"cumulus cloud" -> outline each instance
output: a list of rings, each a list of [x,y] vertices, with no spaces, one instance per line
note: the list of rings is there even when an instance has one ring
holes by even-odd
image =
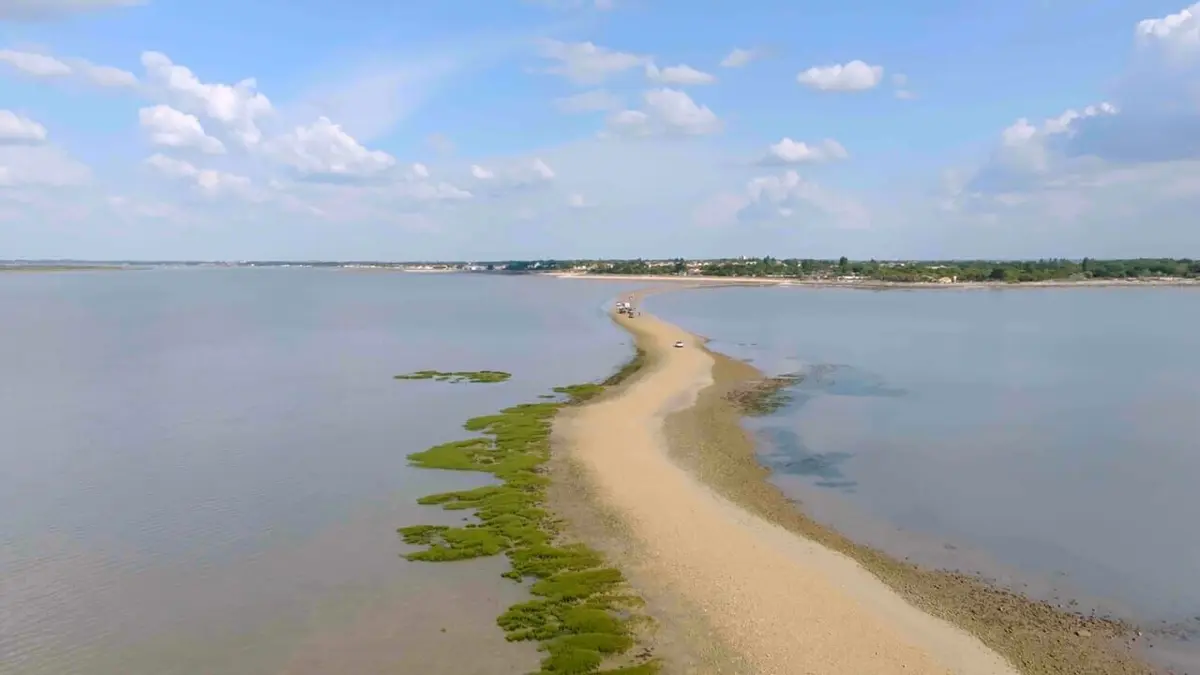
[[[199,168],[189,162],[168,157],[161,154],[155,154],[145,160],[146,164],[169,178],[188,181],[203,194],[209,197],[224,195],[232,195],[247,199],[256,199],[260,194],[254,188],[252,182],[248,177],[216,170]]]
[[[272,113],[274,109],[269,99],[257,90],[256,80],[250,77],[233,85],[204,83],[188,68],[174,63],[164,54],[157,52],[144,52],[141,57],[150,84],[158,88],[164,96],[186,112],[204,115],[224,126],[227,132],[244,146],[254,146],[262,140],[262,133],[258,125],[260,119]]]
[[[1028,187],[1054,171],[1061,171],[1071,158],[1070,147],[1084,121],[1092,118],[1114,116],[1120,111],[1111,103],[1100,103],[1078,109],[1070,109],[1036,124],[1025,118],[1019,119],[1001,132],[999,141],[988,159],[962,187],[968,191],[1007,192]]]
[[[144,4],[146,0],[0,0],[0,20],[20,21],[27,20],[41,20],[57,18],[73,14],[118,7],[129,7]]]
[[[735,48],[718,64],[722,67],[727,68],[739,68],[747,65],[761,56],[761,53],[757,50]]]
[[[492,171],[478,164],[470,166],[470,171],[473,177],[479,180],[489,180],[495,177],[495,173]]]
[[[575,83],[585,85],[601,83],[613,76],[641,66],[647,62],[646,57],[630,53],[622,52],[595,45],[591,42],[567,43],[551,39],[541,40],[539,45],[541,57],[556,63],[544,71],[562,76]]]
[[[867,209],[857,201],[804,179],[793,169],[779,175],[756,177],[748,182],[746,187],[747,207],[751,216],[758,215],[755,211],[766,207],[782,217],[790,217],[803,208],[815,209],[825,216],[831,217],[837,226],[851,228],[862,228],[870,225],[870,215]],[[742,215],[747,215],[747,211],[743,210]]]
[[[148,135],[152,143],[162,146],[181,149],[192,149],[209,154],[222,154],[226,152],[225,146],[220,140],[208,135],[196,116],[184,113],[168,106],[160,105],[139,109],[139,122]]]
[[[795,170],[789,170],[781,174],[761,176],[750,179],[740,191],[723,190],[709,196],[693,212],[693,223],[705,227],[725,227],[736,224],[770,221],[830,225],[838,228],[859,229],[869,227],[871,223],[870,211],[855,199],[802,178]]]
[[[639,110],[624,110],[613,114],[608,121],[608,128],[612,133],[631,136],[675,135],[696,136],[713,134],[721,131],[722,125],[716,114],[706,106],[698,104],[684,92],[675,89],[663,88],[645,92],[643,96],[643,108]]]
[[[868,64],[860,60],[854,60],[844,64],[836,64],[812,67],[798,74],[797,81],[801,84],[816,90],[845,92],[854,91],[863,91],[875,88],[882,81],[884,70],[882,66]]]
[[[646,64],[645,73],[648,79],[662,84],[687,85],[702,85],[711,84],[716,82],[715,76],[698,70],[684,64],[659,69],[653,62]]]
[[[795,141],[788,137],[784,137],[777,143],[770,145],[766,154],[759,162],[763,164],[787,164],[818,163],[846,159],[850,156],[843,146],[835,140],[827,139],[811,144]]]
[[[560,111],[568,113],[578,113],[607,111],[619,108],[623,105],[621,98],[606,90],[600,89],[583,92],[572,96],[556,99],[555,104]]]
[[[40,123],[9,110],[0,109],[0,145],[15,144],[39,144],[47,140],[47,129]]]
[[[353,179],[365,179],[376,175],[395,166],[396,159],[384,151],[367,149],[328,118],[322,117],[309,126],[298,126],[291,132],[271,140],[266,150],[268,154],[305,176],[314,177],[335,177]]]
[[[91,177],[90,169],[70,156],[61,149],[47,144],[48,134],[45,126],[25,116],[9,110],[0,109],[0,188],[18,188],[22,187],[47,188],[77,186],[88,182]]]
[[[113,67],[94,64],[86,60],[75,58],[63,59],[40,53],[5,49],[0,51],[0,62],[28,76],[39,78],[60,78],[77,77],[88,83],[103,87],[134,87],[138,82],[136,76],[129,72]]]
[[[1200,1],[1176,13],[1162,17],[1145,19],[1136,24],[1135,33],[1138,42],[1143,46],[1159,47],[1177,56],[1194,54],[1200,51]]]

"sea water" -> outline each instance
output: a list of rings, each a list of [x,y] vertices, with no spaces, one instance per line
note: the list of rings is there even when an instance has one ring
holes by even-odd
[[[788,406],[766,418],[747,421],[759,441],[761,459],[787,494],[799,500],[810,514],[858,539],[923,564],[980,573],[1069,608],[1098,608],[1200,643],[1200,354],[1200,291],[1183,288],[1080,288],[985,290],[865,290],[739,287],[675,292],[651,297],[647,309],[711,340],[714,349],[749,360],[769,374],[802,373]]]
[[[531,400],[555,386],[602,379],[629,356],[628,338],[605,317],[608,301],[628,287],[528,276],[289,269],[167,269],[163,270],[0,274],[0,431],[0,672],[10,675],[228,675],[422,672],[460,675],[527,671],[538,663],[533,645],[506,643],[494,617],[526,592],[501,576],[504,558],[445,564],[407,563],[395,528],[409,524],[458,522],[463,515],[415,505],[419,495],[485,484],[484,475],[408,468],[405,454],[464,436],[465,419]],[[392,375],[420,369],[509,371],[513,380],[500,384],[458,384],[393,380]]]

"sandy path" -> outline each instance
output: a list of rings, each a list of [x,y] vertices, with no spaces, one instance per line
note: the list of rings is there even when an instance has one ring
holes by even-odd
[[[631,321],[622,320],[650,355],[649,369],[618,395],[584,407],[564,423],[567,445],[601,500],[624,521],[646,555],[649,575],[705,613],[707,622],[720,638],[763,674],[844,673],[850,675],[883,675],[891,673],[1014,674],[1015,669],[969,634],[915,608],[849,558],[804,539],[747,512],[716,494],[668,459],[662,434],[662,416],[689,403],[711,380],[712,359],[692,335],[646,314]],[[686,348],[673,349],[675,340],[684,340]]]

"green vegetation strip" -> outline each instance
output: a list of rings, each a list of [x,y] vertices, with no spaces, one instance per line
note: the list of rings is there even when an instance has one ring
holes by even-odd
[[[494,383],[505,382],[511,378],[511,374],[506,372],[485,370],[481,371],[450,371],[423,370],[395,376],[395,379],[408,380],[431,380],[455,383],[469,382],[474,383]]]
[[[467,490],[430,495],[417,500],[424,505],[438,505],[447,510],[473,510],[479,521],[460,527],[421,525],[399,528],[405,543],[426,547],[405,557],[413,561],[443,562],[506,554],[512,566],[503,576],[517,581],[534,580],[529,589],[535,599],[512,606],[497,619],[509,641],[538,641],[544,656],[539,674],[570,674],[651,675],[660,671],[659,660],[626,658],[622,665],[601,670],[613,658],[628,653],[635,644],[634,628],[647,618],[636,613],[643,601],[625,591],[625,579],[619,570],[605,566],[601,554],[583,545],[560,543],[558,522],[545,507],[548,480],[543,468],[549,457],[552,419],[562,408],[589,400],[631,376],[645,360],[640,350],[637,357],[602,384],[585,384],[554,388],[567,398],[562,401],[521,404],[491,415],[469,419],[463,427],[481,436],[447,443],[408,456],[413,465],[425,468],[484,472],[494,474],[502,484]],[[437,379],[432,376],[408,379]]]

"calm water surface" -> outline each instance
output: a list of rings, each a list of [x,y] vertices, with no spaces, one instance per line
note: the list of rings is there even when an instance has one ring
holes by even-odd
[[[483,484],[479,476],[407,468],[404,454],[460,437],[464,419],[532,399],[554,386],[605,377],[627,355],[624,337],[604,316],[605,303],[625,286],[522,277],[242,269],[0,275],[0,373],[0,430],[0,672],[16,675],[249,675],[285,673],[487,673],[528,670],[538,658],[528,645],[507,645],[493,618],[523,592],[499,577],[502,559],[436,566],[404,562],[394,528],[405,523],[456,522],[461,516],[413,505],[421,494]],[[513,381],[493,386],[392,381],[393,374],[424,368],[455,370],[500,369],[514,373]]]
[[[803,372],[807,377],[788,407],[772,417],[751,422],[761,441],[763,461],[774,470],[777,482],[818,517],[859,538],[922,562],[997,574],[1053,594],[1064,588],[1094,600],[1102,607],[1151,622],[1177,622],[1200,643],[1200,421],[1200,294],[1190,289],[1061,289],[994,291],[865,291],[781,288],[727,288],[655,296],[646,305],[665,318],[714,339],[713,346],[773,373]]]

